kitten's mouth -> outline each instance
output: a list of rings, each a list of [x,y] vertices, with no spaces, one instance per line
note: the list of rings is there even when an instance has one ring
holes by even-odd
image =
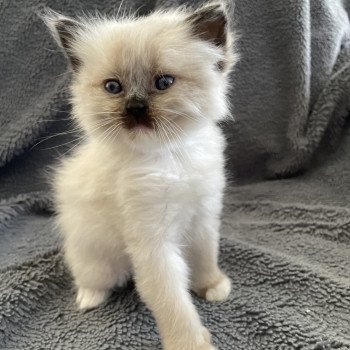
[[[125,116],[124,121],[123,123],[125,128],[130,131],[147,131],[154,130],[154,124],[151,118],[147,116],[132,116],[129,115]]]

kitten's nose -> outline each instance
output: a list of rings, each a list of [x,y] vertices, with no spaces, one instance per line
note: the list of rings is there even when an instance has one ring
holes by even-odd
[[[141,118],[145,116],[148,110],[148,106],[146,102],[142,100],[139,100],[133,99],[129,101],[128,101],[126,105],[126,109],[128,113],[136,118]]]

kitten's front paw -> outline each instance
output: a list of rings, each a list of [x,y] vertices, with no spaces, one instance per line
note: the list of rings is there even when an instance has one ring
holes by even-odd
[[[231,283],[229,279],[226,275],[223,275],[222,277],[217,284],[208,288],[205,294],[205,298],[210,301],[221,301],[226,300],[229,295],[231,291]]]
[[[225,274],[221,274],[217,281],[214,283],[205,288],[201,288],[200,290],[196,291],[199,296],[209,301],[221,301],[226,300],[229,295],[231,291],[231,283],[229,279]]]
[[[87,310],[92,309],[98,306],[108,299],[109,295],[110,295],[110,291],[106,290],[96,290],[85,288],[79,288],[76,300],[79,309],[82,310]]]
[[[165,341],[164,346],[165,350],[218,350],[211,342],[211,337],[210,333],[206,327],[202,326],[199,330],[200,334],[198,334],[195,338],[192,334],[188,334],[189,338],[176,339],[176,342],[174,342],[174,337],[171,337],[171,341]]]

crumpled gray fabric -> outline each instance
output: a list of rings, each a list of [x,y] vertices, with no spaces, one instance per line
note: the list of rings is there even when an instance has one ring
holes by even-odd
[[[233,78],[232,104],[236,122],[227,132],[230,141],[229,154],[239,177],[260,176],[278,177],[291,175],[307,167],[324,140],[334,142],[338,138],[349,109],[350,88],[349,17],[340,0],[266,0],[236,1],[235,12],[235,22],[239,39],[238,46],[241,58]]]
[[[209,303],[194,297],[194,301],[204,322],[212,333],[214,342],[219,349],[265,350],[290,349],[315,350],[350,349],[350,136],[347,119],[349,104],[349,19],[350,1],[327,0],[236,0],[233,23],[239,38],[237,45],[241,58],[232,76],[233,88],[230,96],[235,122],[222,123],[228,139],[228,185],[223,216],[221,250],[221,265],[233,281],[233,290],[229,300],[222,303]],[[69,0],[58,1],[38,0],[30,2],[0,0],[0,315],[0,349],[160,349],[160,342],[153,317],[139,298],[132,283],[126,288],[116,291],[105,306],[85,313],[76,310],[71,276],[63,263],[59,237],[53,225],[52,205],[49,187],[50,166],[67,153],[76,143],[69,117],[67,86],[69,79],[64,59],[35,12],[47,6],[70,15],[97,10],[106,13],[116,13],[120,2]],[[124,2],[123,8],[144,14],[156,7],[183,4],[178,0],[150,1],[133,0]],[[265,177],[282,178],[270,182]],[[304,171],[296,177],[283,178]]]

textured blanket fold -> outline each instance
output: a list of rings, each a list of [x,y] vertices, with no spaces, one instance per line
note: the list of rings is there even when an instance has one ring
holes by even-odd
[[[347,118],[350,105],[350,47],[349,0],[236,0],[232,23],[239,38],[237,45],[241,58],[232,76],[233,88],[230,96],[235,123],[224,123],[223,128],[228,140],[228,175],[230,179],[224,205],[221,247],[221,265],[232,279],[233,289],[230,299],[222,303],[209,303],[192,296],[205,325],[211,330],[214,342],[220,350],[250,350],[288,349],[313,350],[350,349],[350,135]],[[103,307],[84,313],[77,311],[74,301],[75,293],[71,277],[63,261],[59,236],[53,225],[52,202],[48,182],[51,165],[67,154],[76,143],[76,135],[66,132],[71,130],[67,88],[70,77],[63,56],[56,47],[36,13],[46,6],[71,15],[97,10],[107,14],[117,13],[120,3],[107,1],[37,0],[33,2],[0,0],[0,299],[0,350],[37,349],[143,349],[160,349],[160,341],[153,317],[139,298],[132,283],[125,288],[117,290]],[[149,1],[127,0],[121,7],[123,11],[137,11],[142,15],[156,8],[184,4],[179,0]],[[292,178],[284,177],[306,170],[303,174]],[[264,177],[282,178],[274,181],[267,181]]]

